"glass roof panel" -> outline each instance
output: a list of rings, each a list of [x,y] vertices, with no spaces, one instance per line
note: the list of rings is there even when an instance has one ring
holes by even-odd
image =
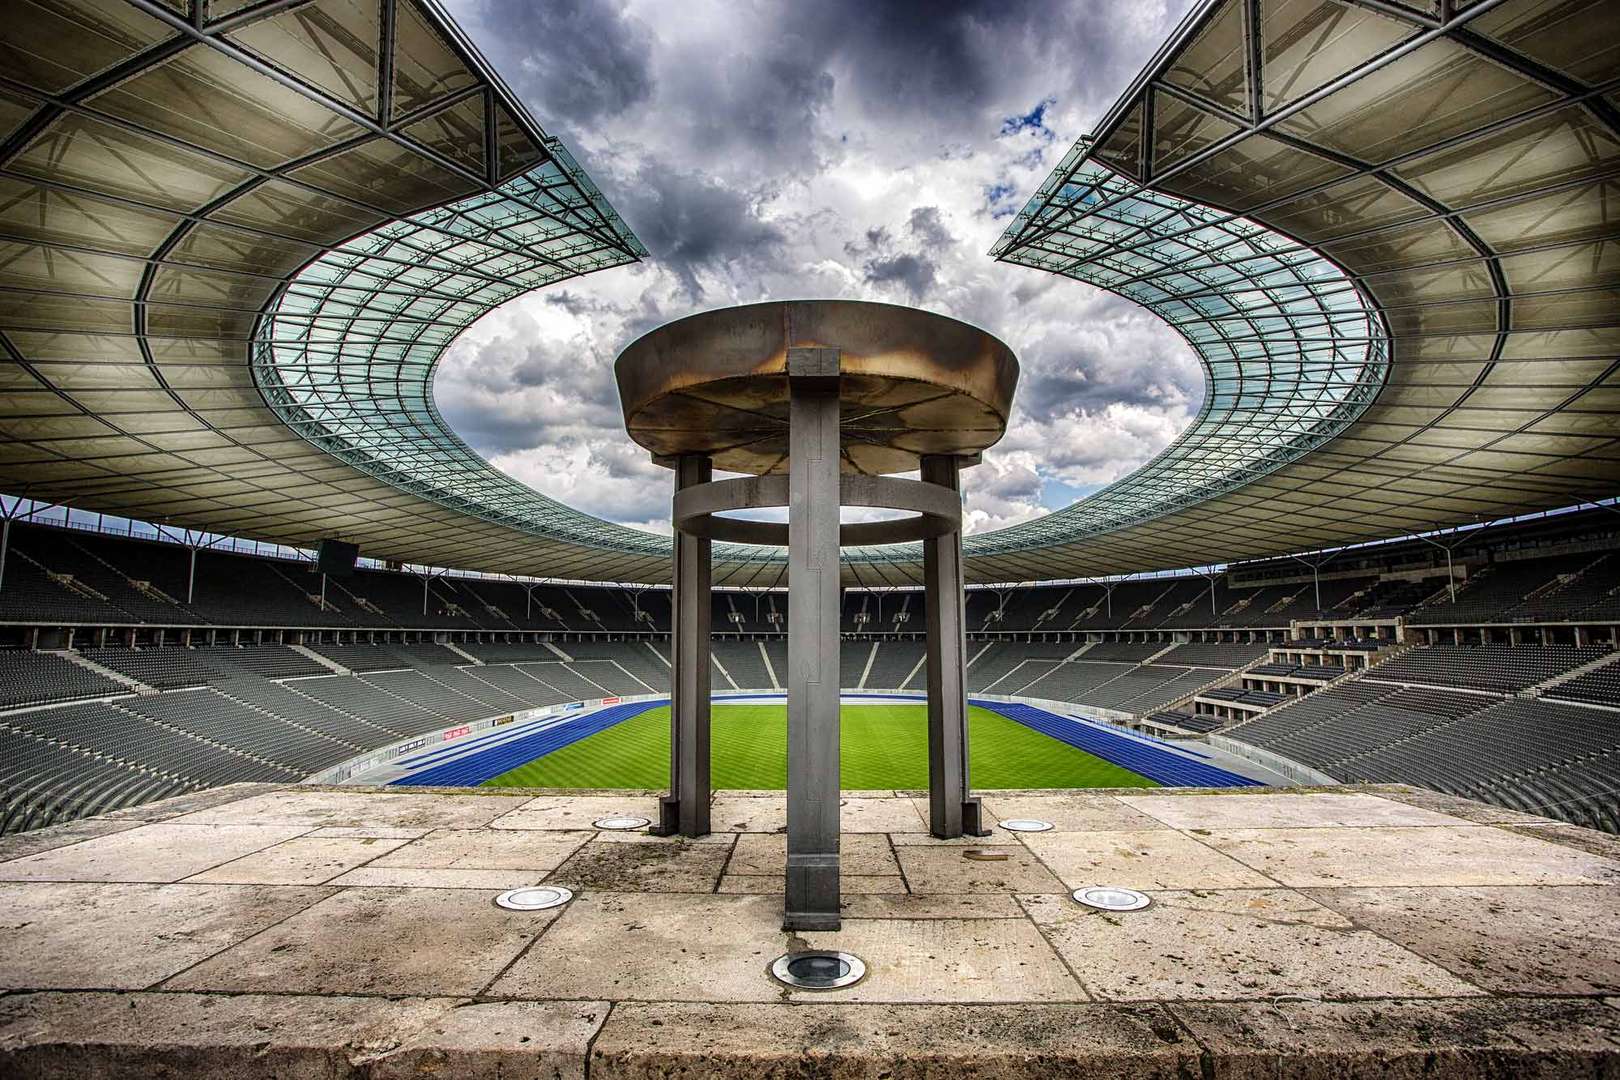
[[[1484,34],[1558,72],[1595,85],[1613,78],[1620,65],[1620,7],[1611,0],[1529,0],[1513,4],[1504,4],[1475,18],[1469,26],[1473,31]]]
[[[51,92],[60,91],[125,59],[128,55],[176,35],[165,23],[121,0],[9,0],[4,15],[6,32],[0,35],[0,70],[19,82]]]
[[[1262,98],[1263,111],[1267,113],[1307,95],[1415,34],[1414,26],[1350,4],[1326,0],[1261,0]]]
[[[1244,32],[1244,0],[1224,0],[1221,5],[1186,49],[1177,56],[1164,75],[1165,81],[1235,113],[1246,115],[1250,112],[1248,80],[1247,38]]]
[[[340,101],[372,116],[378,111],[378,53],[381,29],[380,0],[316,0],[256,21],[226,36],[264,60],[323,90]]]
[[[412,0],[397,0],[396,9],[393,96],[393,117],[402,116],[457,92],[479,85],[478,79],[435,28]]]
[[[359,127],[309,98],[211,48],[193,46],[177,56],[92,98],[93,108],[250,165],[268,169],[358,135]]]

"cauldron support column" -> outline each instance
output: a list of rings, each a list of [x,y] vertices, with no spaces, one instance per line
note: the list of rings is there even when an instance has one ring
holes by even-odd
[[[982,825],[979,800],[969,797],[969,747],[965,687],[965,628],[960,529],[923,541],[927,646],[927,698],[930,801],[930,830],[933,836],[946,839],[969,835],[988,835]],[[960,492],[960,468],[977,463],[979,457],[937,454],[920,456],[921,480]]]
[[[710,833],[711,775],[711,541],[676,529],[674,535],[672,618],[671,766],[670,793],[660,801],[660,820],[653,831],[661,835],[702,836]],[[704,454],[682,454],[664,463],[674,466],[676,491],[707,483],[712,479],[712,460]]]
[[[839,349],[798,346],[787,351],[789,391],[788,714],[787,851],[784,929],[822,930],[839,928],[840,751],[840,438]]]

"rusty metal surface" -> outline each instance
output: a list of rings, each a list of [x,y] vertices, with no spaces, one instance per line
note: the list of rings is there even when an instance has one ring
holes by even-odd
[[[1018,363],[1005,343],[971,324],[919,309],[861,301],[817,300],[774,302],[708,311],[670,323],[639,338],[623,351],[614,364],[628,432],[633,440],[656,455],[711,454],[716,468],[753,475],[785,472],[787,457],[787,354],[789,347],[827,347],[840,349],[841,467],[845,473],[884,474],[914,470],[922,453],[971,454],[993,445],[1004,433],[1018,376]]]

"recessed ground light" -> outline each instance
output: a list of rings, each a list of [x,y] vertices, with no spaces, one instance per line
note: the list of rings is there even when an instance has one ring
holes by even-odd
[[[558,907],[570,901],[574,895],[571,890],[560,886],[541,885],[508,890],[498,895],[495,899],[496,906],[515,911],[537,911]]]
[[[1054,829],[1052,822],[1038,819],[1010,819],[999,822],[999,826],[1004,830],[1016,832],[1042,832]]]
[[[644,817],[625,815],[615,815],[597,819],[592,823],[596,828],[604,830],[625,831],[643,828],[650,825],[650,820]]]
[[[1009,852],[991,849],[964,849],[963,858],[974,861],[1006,861],[1009,857]]]
[[[852,985],[864,977],[866,970],[864,962],[854,955],[842,951],[817,951],[790,953],[775,959],[770,968],[770,973],[776,980],[789,987],[808,990],[836,990]]]
[[[1127,912],[1145,909],[1152,903],[1151,898],[1145,894],[1135,890],[1114,886],[1093,886],[1075,890],[1071,897],[1078,903],[1097,910],[1113,912]]]

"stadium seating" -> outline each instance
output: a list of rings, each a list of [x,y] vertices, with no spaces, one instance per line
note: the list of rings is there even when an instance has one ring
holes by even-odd
[[[299,777],[386,743],[466,721],[579,700],[668,692],[669,593],[658,589],[545,584],[450,576],[422,577],[370,568],[325,583],[304,563],[199,549],[193,598],[186,602],[189,551],[178,545],[17,524],[0,601],[0,628],[40,626],[42,637],[14,631],[0,650],[0,740],[17,751],[0,776],[9,821],[37,824],[235,779]],[[1142,578],[1114,583],[970,590],[966,601],[970,690],[1055,700],[1131,714],[1183,731],[1217,731],[1345,778],[1411,781],[1525,807],[1559,801],[1594,821],[1611,811],[1592,793],[1614,770],[1613,710],[1620,705],[1620,663],[1606,663],[1612,632],[1593,620],[1620,617],[1616,558],[1594,541],[1575,551],[1542,555],[1532,542],[1498,555],[1486,546],[1456,549],[1468,576],[1453,602],[1433,572],[1435,552],[1416,547],[1390,561],[1400,572],[1381,578],[1376,553],[1347,555],[1332,576],[1313,583],[1295,563],[1259,564],[1240,575]],[[923,644],[924,614],[919,593],[849,591],[843,601],[842,681],[851,688],[924,690]],[[788,671],[780,594],[724,591],[715,594],[714,689],[779,689]],[[1353,620],[1403,612],[1409,623],[1439,627],[1502,620],[1538,627],[1579,614],[1593,630],[1546,632],[1551,644],[1508,645],[1505,630],[1466,632],[1499,643],[1410,647],[1363,674],[1310,658],[1312,650],[1369,655],[1393,649],[1389,620],[1373,633]],[[1198,698],[1261,712],[1249,720],[1220,718],[1189,703]],[[1273,692],[1280,681],[1334,685],[1299,698]],[[1272,641],[1213,640],[1260,627]],[[1272,645],[1307,654],[1287,661],[1266,657]],[[138,692],[89,665],[118,673],[149,689]]]
[[[125,686],[85,667],[53,654],[18,650],[0,650],[0,709],[57,701],[99,697],[129,692]]]
[[[1384,681],[1453,686],[1506,693],[1523,690],[1603,657],[1606,650],[1596,647],[1480,645],[1465,646],[1436,645],[1415,649],[1378,666],[1368,677]]]
[[[1550,688],[1547,692],[1548,697],[1603,705],[1620,708],[1620,664],[1612,662],[1604,666],[1584,673]]]

